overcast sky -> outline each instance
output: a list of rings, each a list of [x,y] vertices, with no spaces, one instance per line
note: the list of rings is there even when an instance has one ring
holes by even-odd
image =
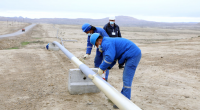
[[[0,16],[4,16],[9,17],[19,16],[31,18],[89,18],[98,19],[108,17],[112,15],[117,16],[123,15],[126,16],[130,16],[139,19],[162,22],[200,22],[200,0],[0,0]]]

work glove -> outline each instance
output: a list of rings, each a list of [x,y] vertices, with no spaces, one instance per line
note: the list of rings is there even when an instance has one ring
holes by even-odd
[[[99,50],[102,54],[103,51],[100,49]]]
[[[99,68],[98,71],[98,73],[101,77],[104,72],[103,70]]]
[[[119,69],[123,69],[125,67],[123,65],[119,64]]]
[[[88,58],[89,56],[90,55],[86,54],[84,55],[84,59]]]

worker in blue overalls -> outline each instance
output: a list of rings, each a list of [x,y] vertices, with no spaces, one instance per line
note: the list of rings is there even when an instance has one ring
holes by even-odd
[[[82,25],[82,28],[83,32],[84,32],[88,35],[87,44],[86,54],[84,55],[84,59],[88,58],[91,53],[92,48],[93,46],[90,42],[90,36],[94,33],[98,33],[103,37],[109,37],[105,30],[99,27],[95,27],[87,23],[86,23]],[[98,48],[96,50],[96,55],[94,61],[94,66],[95,68],[99,68],[100,64],[102,63],[103,57],[102,53],[100,52]],[[107,70],[105,74],[105,78],[106,82],[108,80],[109,70]]]
[[[99,50],[103,52],[103,56],[105,57],[103,61],[99,67],[98,72],[99,75],[103,74],[104,71],[108,69],[111,69],[115,64],[117,59],[119,64],[124,64],[125,62],[125,67],[123,73],[123,89],[122,87],[121,93],[129,99],[131,99],[131,88],[134,75],[137,67],[140,61],[141,57],[141,51],[139,47],[131,41],[127,39],[123,38],[117,38],[119,37],[113,38],[107,37],[103,37],[99,34],[97,33],[93,33],[90,39],[90,42],[98,48],[99,48]],[[115,105],[113,105],[114,108],[119,108]]]

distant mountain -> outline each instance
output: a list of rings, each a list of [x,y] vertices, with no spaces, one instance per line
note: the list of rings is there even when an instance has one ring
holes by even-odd
[[[107,22],[108,24],[109,19],[108,18],[98,19],[80,18],[76,19],[62,18],[44,18],[36,19],[24,18],[20,16],[21,17],[0,17],[0,21],[13,21],[22,22],[39,23],[45,23],[60,24],[77,25],[81,25],[85,23],[90,23],[91,25],[98,26],[104,26]],[[126,26],[143,27],[177,27],[182,26],[180,27],[187,26],[193,26],[199,23],[171,23],[157,22],[142,20],[137,19],[132,17],[126,16],[116,16],[116,24],[118,24],[120,26]]]

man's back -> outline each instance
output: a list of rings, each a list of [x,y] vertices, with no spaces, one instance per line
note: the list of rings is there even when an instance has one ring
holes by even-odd
[[[101,36],[105,37],[109,37],[109,36],[105,30],[99,27],[96,27],[96,30],[94,30],[95,33],[99,33]]]
[[[141,51],[138,46],[131,41],[127,39],[123,38],[103,38],[102,44],[101,45],[103,49],[104,53],[104,55],[108,55],[114,57],[114,61],[116,59],[121,59],[123,63],[124,60],[138,55]]]

